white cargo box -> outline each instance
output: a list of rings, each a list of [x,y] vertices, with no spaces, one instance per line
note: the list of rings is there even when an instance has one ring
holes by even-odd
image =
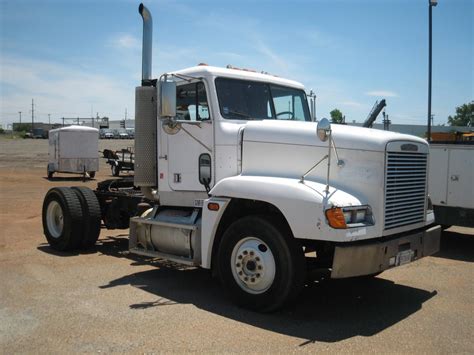
[[[49,131],[49,152],[48,177],[52,177],[53,172],[74,173],[88,173],[92,178],[95,174],[99,169],[99,157],[98,148],[99,130],[95,128],[79,126],[69,126]]]
[[[430,148],[429,193],[434,206],[436,222],[443,225],[457,225],[469,227],[474,227],[474,145],[468,144],[449,144],[431,143]]]

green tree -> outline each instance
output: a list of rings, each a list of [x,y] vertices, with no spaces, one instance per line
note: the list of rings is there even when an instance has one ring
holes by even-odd
[[[343,123],[343,116],[342,112],[338,109],[337,108],[333,110],[330,113],[332,123],[340,124]]]
[[[469,102],[471,103],[464,104],[460,106],[456,107],[456,115],[448,117],[448,123],[452,126],[463,126],[472,127],[474,122],[474,101]]]

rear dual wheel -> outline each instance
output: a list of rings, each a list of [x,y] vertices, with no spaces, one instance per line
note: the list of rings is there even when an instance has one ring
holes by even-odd
[[[46,239],[52,248],[61,251],[67,251],[82,248],[88,248],[94,245],[100,233],[100,225],[101,217],[99,204],[95,195],[90,189],[83,187],[75,187],[71,188],[63,187],[56,187],[49,190],[45,197],[43,204],[42,215],[43,228]]]
[[[101,213],[100,206],[98,200],[96,196],[92,190],[86,187],[73,187],[71,188],[76,194],[81,204],[83,215],[84,228],[81,243],[81,248],[89,248],[95,245],[100,233],[101,223]]]

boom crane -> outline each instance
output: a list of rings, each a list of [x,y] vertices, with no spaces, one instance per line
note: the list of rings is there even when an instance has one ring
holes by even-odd
[[[386,101],[387,100],[383,99],[380,102],[376,101],[366,120],[364,121],[363,126],[363,127],[372,128],[374,122],[379,114],[386,105]]]

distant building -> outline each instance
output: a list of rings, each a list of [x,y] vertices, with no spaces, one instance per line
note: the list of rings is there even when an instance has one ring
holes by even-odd
[[[34,128],[37,129],[42,129],[47,132],[52,129],[58,128],[62,126],[62,124],[51,124],[40,122],[35,122],[34,124]],[[22,122],[21,125],[22,128],[26,128],[26,130],[31,130],[32,125],[31,122]],[[15,132],[19,127],[21,123],[13,123],[12,127]]]
[[[133,119],[128,119],[126,120],[110,120],[109,123],[109,129],[125,129],[123,128],[130,129],[134,129],[135,127],[135,120]]]

